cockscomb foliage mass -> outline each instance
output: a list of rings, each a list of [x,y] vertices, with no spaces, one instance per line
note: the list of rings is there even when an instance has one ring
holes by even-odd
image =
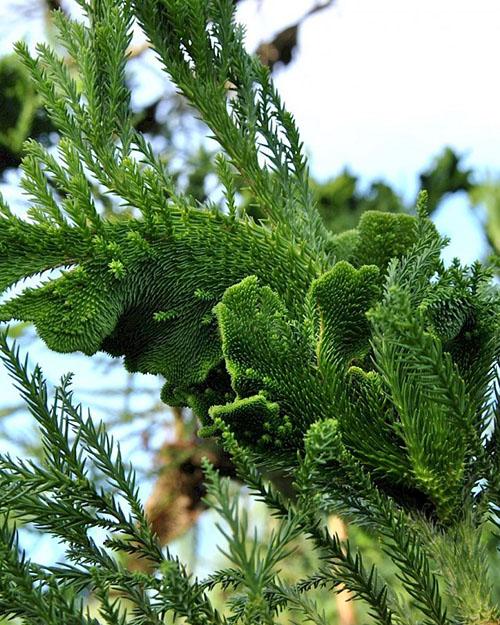
[[[327,229],[313,201],[306,158],[293,117],[285,109],[266,68],[246,52],[230,0],[78,0],[86,17],[80,22],[56,13],[59,40],[72,63],[41,43],[33,56],[22,43],[17,50],[61,138],[55,151],[30,140],[25,144],[22,184],[32,203],[27,216],[18,216],[2,201],[0,227],[0,289],[7,294],[0,306],[0,320],[33,322],[41,338],[55,351],[122,356],[128,370],[161,375],[165,380],[161,398],[169,405],[189,407],[198,415],[204,436],[218,436],[233,455],[241,476],[283,520],[264,568],[234,544],[244,539],[226,485],[207,467],[219,509],[234,532],[232,558],[241,571],[228,570],[208,584],[247,589],[233,604],[229,623],[272,623],[279,611],[292,604],[314,623],[304,593],[314,586],[346,587],[366,602],[378,623],[410,622],[376,571],[324,529],[323,514],[337,512],[376,532],[399,569],[409,604],[419,609],[425,624],[500,622],[480,539],[495,518],[500,492],[497,402],[499,299],[487,267],[442,263],[441,252],[446,243],[428,218],[424,191],[413,215],[366,211],[355,229],[337,233]],[[193,623],[226,623],[211,607],[203,585],[188,578],[180,565],[166,561],[146,527],[131,479],[102,430],[81,416],[63,382],[51,409],[39,370],[32,378],[5,344],[7,361],[45,435],[48,469],[2,459],[3,497],[1,510],[31,520],[68,543],[73,568],[45,570],[18,559],[8,523],[4,527],[6,574],[0,573],[0,606],[30,623],[102,622],[84,619],[75,593],[92,586],[103,605],[103,622],[123,623],[108,593],[115,586],[136,605],[135,623],[157,623],[169,609]],[[204,120],[221,149],[215,165],[224,194],[202,206],[176,186],[163,160],[132,124],[126,62],[134,22],[142,28],[167,73]],[[294,588],[282,586],[272,570],[297,534],[307,534],[325,556],[325,570]],[[106,540],[108,549],[137,550],[160,566],[162,578],[130,577],[86,535],[93,526],[127,535]],[[124,495],[133,513],[127,518],[112,497],[94,490],[82,459],[94,449],[99,469]],[[285,471],[294,483],[295,497],[287,501],[260,475],[260,466]],[[104,218],[100,198],[104,195],[136,216]],[[9,604],[15,583],[34,595],[31,605]],[[260,218],[252,218],[240,192],[243,186]],[[56,520],[74,515],[74,526],[56,528]],[[19,289],[24,278],[39,276],[35,286]],[[61,460],[54,456],[54,445],[61,445]]]

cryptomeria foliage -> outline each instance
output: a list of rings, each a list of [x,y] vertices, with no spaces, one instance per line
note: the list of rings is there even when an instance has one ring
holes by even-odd
[[[3,457],[0,466],[0,511],[5,517],[1,541],[0,604],[3,613],[29,623],[162,623],[168,614],[191,624],[274,623],[283,610],[302,622],[325,623],[321,610],[307,593],[315,588],[347,589],[366,603],[376,623],[410,623],[409,605],[426,624],[500,623],[483,544],[500,503],[497,400],[499,300],[486,267],[444,266],[440,256],[445,243],[427,217],[425,193],[421,196],[416,215],[365,212],[356,229],[334,235],[325,228],[312,198],[307,164],[293,118],[284,108],[266,69],[244,51],[242,29],[234,23],[230,0],[78,0],[86,16],[82,23],[56,14],[59,38],[78,70],[77,79],[52,49],[40,44],[34,58],[23,44],[17,49],[61,137],[56,154],[31,141],[25,145],[23,186],[32,200],[28,219],[20,219],[2,202],[0,284],[3,291],[29,276],[44,275],[40,284],[14,295],[0,306],[0,319],[32,321],[48,346],[57,351],[105,352],[124,357],[127,369],[164,376],[163,401],[193,408],[206,436],[218,436],[232,456],[241,477],[280,520],[264,552],[247,538],[247,523],[225,482],[207,464],[208,492],[226,523],[230,566],[202,582],[190,578],[181,563],[162,552],[145,519],[132,473],[104,429],[74,405],[67,378],[56,389],[52,403],[39,368],[31,375],[4,339],[3,356],[41,430],[46,456],[41,464]],[[133,128],[126,82],[126,59],[134,21],[141,26],[172,80],[204,119],[221,148],[216,167],[226,195],[220,204],[200,205],[179,191],[146,138]],[[399,570],[406,597],[396,597],[373,566],[326,529],[325,515],[335,511],[377,535]],[[61,567],[40,567],[19,554],[13,520],[31,522],[65,543],[67,560]],[[281,579],[277,567],[298,535],[309,537],[324,559],[319,573],[292,586]],[[152,561],[158,574],[129,573],[112,552],[133,553]],[[287,498],[264,479],[262,468],[283,471],[294,484],[294,496]],[[102,195],[136,213],[136,218],[105,220],[99,202]],[[209,591],[217,585],[232,591],[224,616],[211,605]],[[252,219],[237,191],[247,186],[260,218]],[[89,591],[100,601],[100,617],[86,614],[83,600]]]

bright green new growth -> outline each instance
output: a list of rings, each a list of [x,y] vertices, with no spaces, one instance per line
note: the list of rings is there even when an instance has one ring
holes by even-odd
[[[0,306],[0,319],[31,321],[51,350],[123,355],[128,370],[162,375],[166,381],[162,395],[167,404],[190,406],[201,419],[205,435],[223,435],[235,451],[246,445],[259,461],[297,471],[297,491],[317,490],[326,510],[339,510],[377,529],[389,541],[407,590],[430,623],[449,623],[414,522],[418,514],[444,532],[461,524],[468,513],[479,533],[491,503],[498,502],[498,422],[492,415],[498,359],[499,300],[482,267],[443,266],[439,256],[444,244],[425,214],[425,193],[415,216],[375,212],[364,213],[357,229],[333,235],[325,228],[312,202],[306,164],[293,118],[285,111],[266,71],[243,50],[241,29],[233,23],[231,1],[81,0],[89,26],[57,16],[60,38],[80,72],[78,82],[51,49],[40,44],[33,59],[23,45],[18,49],[62,138],[55,156],[33,142],[26,144],[23,185],[33,202],[27,220],[14,216],[4,204],[0,224],[0,289],[5,291],[28,276],[42,275],[42,283],[14,295]],[[163,163],[131,123],[125,61],[134,15],[178,87],[201,114],[224,151],[218,158],[218,171],[225,190],[225,203],[201,207],[175,189]],[[328,545],[346,585],[371,605],[381,623],[392,623],[385,593],[356,560],[309,522],[301,525],[323,549]],[[265,218],[257,223],[236,204],[234,190],[242,179]],[[101,215],[100,199],[104,194],[137,216],[108,220]],[[487,595],[476,614],[492,603]],[[242,477],[258,480],[249,468]]]

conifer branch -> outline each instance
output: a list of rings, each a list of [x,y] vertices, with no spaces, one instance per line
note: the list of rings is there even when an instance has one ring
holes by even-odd
[[[420,609],[428,618],[428,625],[445,625],[449,624],[439,591],[438,579],[431,571],[429,561],[417,535],[412,527],[412,521],[402,511],[396,509],[390,499],[382,494],[373,484],[370,478],[345,448],[340,438],[337,423],[333,421],[324,421],[313,426],[307,435],[306,452],[303,465],[299,474],[298,485],[304,497],[313,483],[317,486],[323,485],[322,489],[336,510],[355,517],[356,521],[376,528],[383,537],[388,540],[386,547],[387,551],[400,570],[404,586],[416,602]]]
[[[300,523],[303,532],[310,537],[318,549],[322,550],[324,560],[329,564],[329,570],[323,569],[323,583],[329,583],[335,589],[343,585],[352,592],[355,597],[365,600],[380,623],[386,625],[393,624],[393,614],[388,604],[387,588],[379,582],[376,567],[372,566],[370,572],[366,570],[361,553],[352,553],[348,544],[343,545],[336,536],[331,536],[326,529],[321,526],[320,515],[313,504],[314,498],[310,497],[294,513],[302,516]],[[284,518],[291,514],[295,507],[283,498],[270,484],[266,482],[247,451],[242,449],[227,428],[223,428],[223,438],[225,447],[231,454],[240,477],[277,516]]]
[[[42,338],[56,351],[106,352],[124,358],[128,370],[164,375],[163,401],[192,408],[203,425],[202,434],[220,436],[245,482],[281,521],[260,561],[258,539],[249,540],[247,523],[225,482],[207,465],[209,496],[230,529],[226,533],[230,565],[202,582],[190,577],[183,564],[162,550],[145,517],[134,475],[106,430],[74,403],[68,375],[55,388],[52,398],[38,366],[31,375],[3,334],[0,341],[4,361],[42,434],[43,461],[0,457],[0,513],[7,519],[0,535],[0,608],[28,623],[99,624],[83,610],[82,594],[91,591],[100,602],[101,618],[112,625],[160,623],[170,614],[194,625],[235,625],[241,621],[271,624],[282,610],[292,610],[313,624],[325,621],[309,592],[315,588],[348,589],[367,604],[376,622],[387,625],[407,622],[390,587],[357,550],[329,533],[322,513],[336,509],[377,533],[400,572],[400,590],[425,618],[424,625],[475,624],[486,614],[492,614],[486,562],[471,566],[457,554],[483,555],[478,539],[489,516],[497,523],[500,493],[498,380],[500,301],[489,272],[477,263],[470,267],[441,262],[444,241],[427,217],[425,193],[418,202],[417,217],[369,210],[353,230],[332,235],[326,229],[312,199],[304,150],[293,118],[285,109],[267,70],[244,51],[244,30],[235,23],[230,0],[78,0],[87,18],[81,22],[56,14],[60,42],[74,62],[78,77],[48,45],[39,45],[33,57],[23,43],[17,49],[62,140],[53,152],[32,141],[26,143],[22,185],[31,202],[27,218],[17,217],[0,197],[0,289],[4,292],[31,275],[44,278],[40,284],[15,293],[0,305],[0,319],[33,322]],[[148,141],[133,127],[126,71],[132,28],[137,21],[181,93],[196,107],[222,149],[215,166],[226,196],[221,205],[200,205],[177,188],[176,181]],[[9,518],[28,523],[65,544],[65,562],[42,568],[21,555]],[[276,568],[290,556],[289,545],[298,536],[306,536],[323,557],[322,570],[293,584],[284,583]],[[154,563],[157,576],[127,571],[115,554],[131,554]],[[292,501],[263,478],[261,467],[284,473],[295,489]],[[259,220],[253,220],[237,202],[242,179],[259,208]],[[206,592],[218,586],[231,593],[224,616],[215,609]],[[456,571],[449,584],[438,583],[438,574],[453,566]],[[470,606],[457,599],[457,588],[469,588]],[[133,606],[127,616],[113,593]],[[109,205],[120,215],[109,219]]]
[[[101,424],[96,427],[90,416],[84,417],[81,407],[73,404],[68,386],[70,378],[66,377],[55,391],[53,404],[49,406],[47,386],[38,367],[29,376],[26,363],[21,364],[16,346],[10,347],[5,332],[0,337],[2,358],[41,430],[45,453],[42,464],[11,459],[8,455],[0,456],[0,514],[12,513],[65,543],[68,564],[44,570],[17,558],[15,537],[5,524],[2,535],[3,558],[12,564],[0,574],[0,605],[6,605],[6,614],[41,623],[56,623],[60,616],[62,623],[98,623],[85,620],[75,593],[87,588],[95,589],[109,598],[112,587],[132,602],[137,618],[149,618],[138,622],[162,623],[161,612],[173,610],[185,616],[194,625],[222,625],[223,621],[213,609],[197,583],[190,580],[183,566],[168,554],[164,554],[150,528],[138,498],[134,471],[123,463],[120,452]],[[162,579],[130,573],[111,555],[112,551],[136,554],[154,561],[165,573]],[[23,597],[24,589],[33,595],[33,603],[10,600],[13,593]],[[91,529],[105,531],[101,547],[90,534]]]
[[[243,29],[235,24],[233,16],[234,6],[229,0],[218,0],[207,2],[194,1],[190,2],[147,0],[134,3],[136,13],[145,32],[165,67],[181,91],[199,112],[257,199],[262,210],[269,219],[317,254],[324,257],[327,234],[314,207],[308,180],[308,169],[294,119],[284,108],[280,98],[272,83],[268,69],[261,66],[258,60],[250,57],[243,47]]]

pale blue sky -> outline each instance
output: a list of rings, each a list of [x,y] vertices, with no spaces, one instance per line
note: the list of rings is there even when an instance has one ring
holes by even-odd
[[[325,177],[347,163],[367,177],[385,176],[398,183],[412,185],[414,172],[444,145],[451,145],[470,154],[471,161],[484,168],[500,169],[500,126],[497,119],[500,106],[500,89],[497,72],[500,55],[500,3],[495,0],[337,0],[331,7],[310,17],[300,31],[299,52],[293,65],[276,75],[276,82],[288,106],[295,114],[311,156],[314,172]],[[272,0],[263,3],[260,13],[257,2],[246,0],[239,14],[249,23],[248,40],[252,45],[258,42],[261,33],[272,32],[289,12],[291,23],[300,11],[315,4],[310,0]]]
[[[500,126],[498,118],[500,107],[500,85],[497,75],[500,56],[500,2],[493,0],[336,0],[331,7],[310,17],[300,31],[298,55],[292,65],[276,74],[276,83],[288,107],[295,115],[309,154],[313,173],[323,180],[347,166],[360,175],[365,183],[379,177],[389,181],[408,197],[413,197],[417,185],[416,173],[447,145],[466,155],[466,162],[482,176],[500,172]],[[456,197],[446,201],[436,218],[437,227],[453,239],[447,257],[457,255],[469,263],[481,254],[483,240],[477,224],[471,217],[464,197]],[[284,17],[291,23],[316,3],[311,0],[271,0],[263,3],[247,0],[241,5],[240,14],[248,25],[248,42],[253,46],[283,23]]]

